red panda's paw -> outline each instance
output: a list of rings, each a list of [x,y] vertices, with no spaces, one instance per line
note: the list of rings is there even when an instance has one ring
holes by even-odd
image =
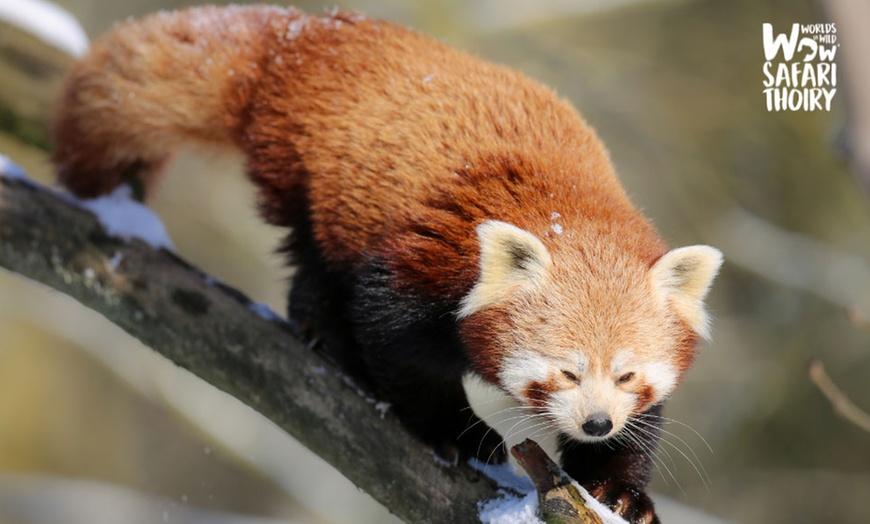
[[[626,520],[632,524],[662,524],[655,512],[654,505],[651,499],[642,488],[636,485],[617,480],[597,481],[586,487],[594,497]]]

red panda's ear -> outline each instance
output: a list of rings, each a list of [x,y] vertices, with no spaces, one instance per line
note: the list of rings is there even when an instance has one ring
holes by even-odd
[[[704,304],[704,300],[723,261],[723,255],[718,249],[703,245],[698,245],[673,249],[661,257],[651,268],[650,274],[654,287],[668,299],[679,314],[695,332],[705,338],[710,337],[708,316]]]
[[[499,303],[516,287],[534,286],[542,282],[548,274],[551,261],[549,252],[540,240],[529,232],[507,223],[488,219],[476,228],[480,244],[479,279],[469,294],[462,299],[457,315],[461,319],[489,306]]]

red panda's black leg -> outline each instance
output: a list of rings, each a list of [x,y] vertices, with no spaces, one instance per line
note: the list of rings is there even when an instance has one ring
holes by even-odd
[[[377,261],[372,261],[359,273],[351,312],[355,333],[367,370],[382,396],[391,403],[392,410],[415,436],[432,446],[440,457],[449,462],[476,457],[483,461],[501,462],[507,457],[501,438],[476,416],[469,406],[462,384],[462,377],[468,368],[468,361],[459,338],[453,307],[396,291],[389,268]]]
[[[359,357],[358,346],[352,336],[353,330],[346,314],[346,306],[348,299],[350,286],[339,276],[312,265],[302,265],[297,267],[292,279],[288,303],[288,320],[291,326],[306,343],[340,366],[344,372],[353,377],[360,386],[371,388],[363,363]]]
[[[630,438],[620,439],[618,435],[606,443],[583,443],[563,436],[561,444],[561,464],[564,470],[588,490],[592,495],[633,524],[648,524],[660,522],[655,513],[654,504],[646,492],[646,487],[651,478],[652,466],[652,455],[658,446],[659,432],[658,423],[652,421],[660,421],[662,405],[658,403],[645,413],[656,416],[646,417],[646,424],[656,424],[656,428],[633,433]],[[631,431],[629,427],[622,431]]]
[[[327,269],[304,221],[296,227],[283,248],[296,268],[290,292],[288,317],[292,325],[306,338],[319,340],[318,346],[361,386],[371,389],[378,396],[389,402],[392,410],[416,437],[430,445],[441,458],[448,462],[475,457],[491,462],[502,462],[506,456],[500,437],[478,418],[469,407],[461,382],[466,360],[459,342],[453,314],[431,311],[430,304],[409,297],[397,296],[386,288],[389,277],[380,264],[372,264],[352,278]]]
[[[307,342],[326,355],[357,381],[360,386],[370,388],[369,379],[360,356],[358,345],[353,338],[353,329],[347,314],[347,305],[350,301],[352,286],[350,277],[328,270],[323,263],[323,258],[313,241],[309,224],[304,220],[299,222],[281,249],[289,255],[290,263],[296,270],[292,278],[288,302],[288,321],[297,333]]]

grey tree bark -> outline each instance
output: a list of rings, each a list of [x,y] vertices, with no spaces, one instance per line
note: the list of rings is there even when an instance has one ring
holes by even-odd
[[[167,250],[156,250],[138,240],[127,242],[107,235],[93,214],[66,201],[54,192],[29,181],[0,176],[0,266],[63,292],[96,311],[168,359],[257,410],[339,470],[353,482],[407,522],[451,523],[478,522],[478,503],[500,495],[494,483],[466,464],[448,467],[438,466],[431,450],[406,433],[396,418],[337,368],[301,342],[281,319],[264,319],[253,310],[251,302],[238,291],[218,283]]]

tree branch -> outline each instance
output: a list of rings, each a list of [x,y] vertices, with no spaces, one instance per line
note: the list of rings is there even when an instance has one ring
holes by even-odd
[[[584,498],[571,479],[556,463],[551,460],[535,441],[527,439],[510,450],[512,454],[529,475],[537,490],[540,512],[544,520],[548,524],[552,523],[556,524],[575,521],[579,521],[589,524],[602,524],[602,518],[586,505]]]
[[[447,469],[436,464],[431,450],[408,435],[392,414],[321,355],[305,346],[282,320],[263,318],[254,311],[253,303],[238,291],[218,283],[167,250],[155,250],[139,240],[128,242],[108,236],[94,215],[29,180],[0,176],[0,266],[63,292],[99,313],[157,352],[260,412],[333,466],[402,519],[411,522],[478,522],[478,503],[502,495],[495,483],[464,463]]]
[[[410,522],[476,522],[478,501],[498,496],[495,486],[466,464],[444,469],[436,464],[431,451],[408,435],[391,414],[378,411],[373,398],[364,394],[330,363],[300,342],[283,322],[263,319],[251,309],[251,303],[239,292],[214,282],[167,250],[156,251],[138,240],[129,243],[109,237],[92,214],[64,201],[53,192],[25,181],[0,176],[0,265],[63,292],[96,311],[172,361],[260,412],[332,465],[400,517]]]
[[[850,400],[846,394],[834,383],[827,373],[821,361],[817,359],[813,359],[810,363],[808,373],[811,380],[828,400],[831,404],[835,412],[864,431],[870,432],[870,414],[862,410]]]

